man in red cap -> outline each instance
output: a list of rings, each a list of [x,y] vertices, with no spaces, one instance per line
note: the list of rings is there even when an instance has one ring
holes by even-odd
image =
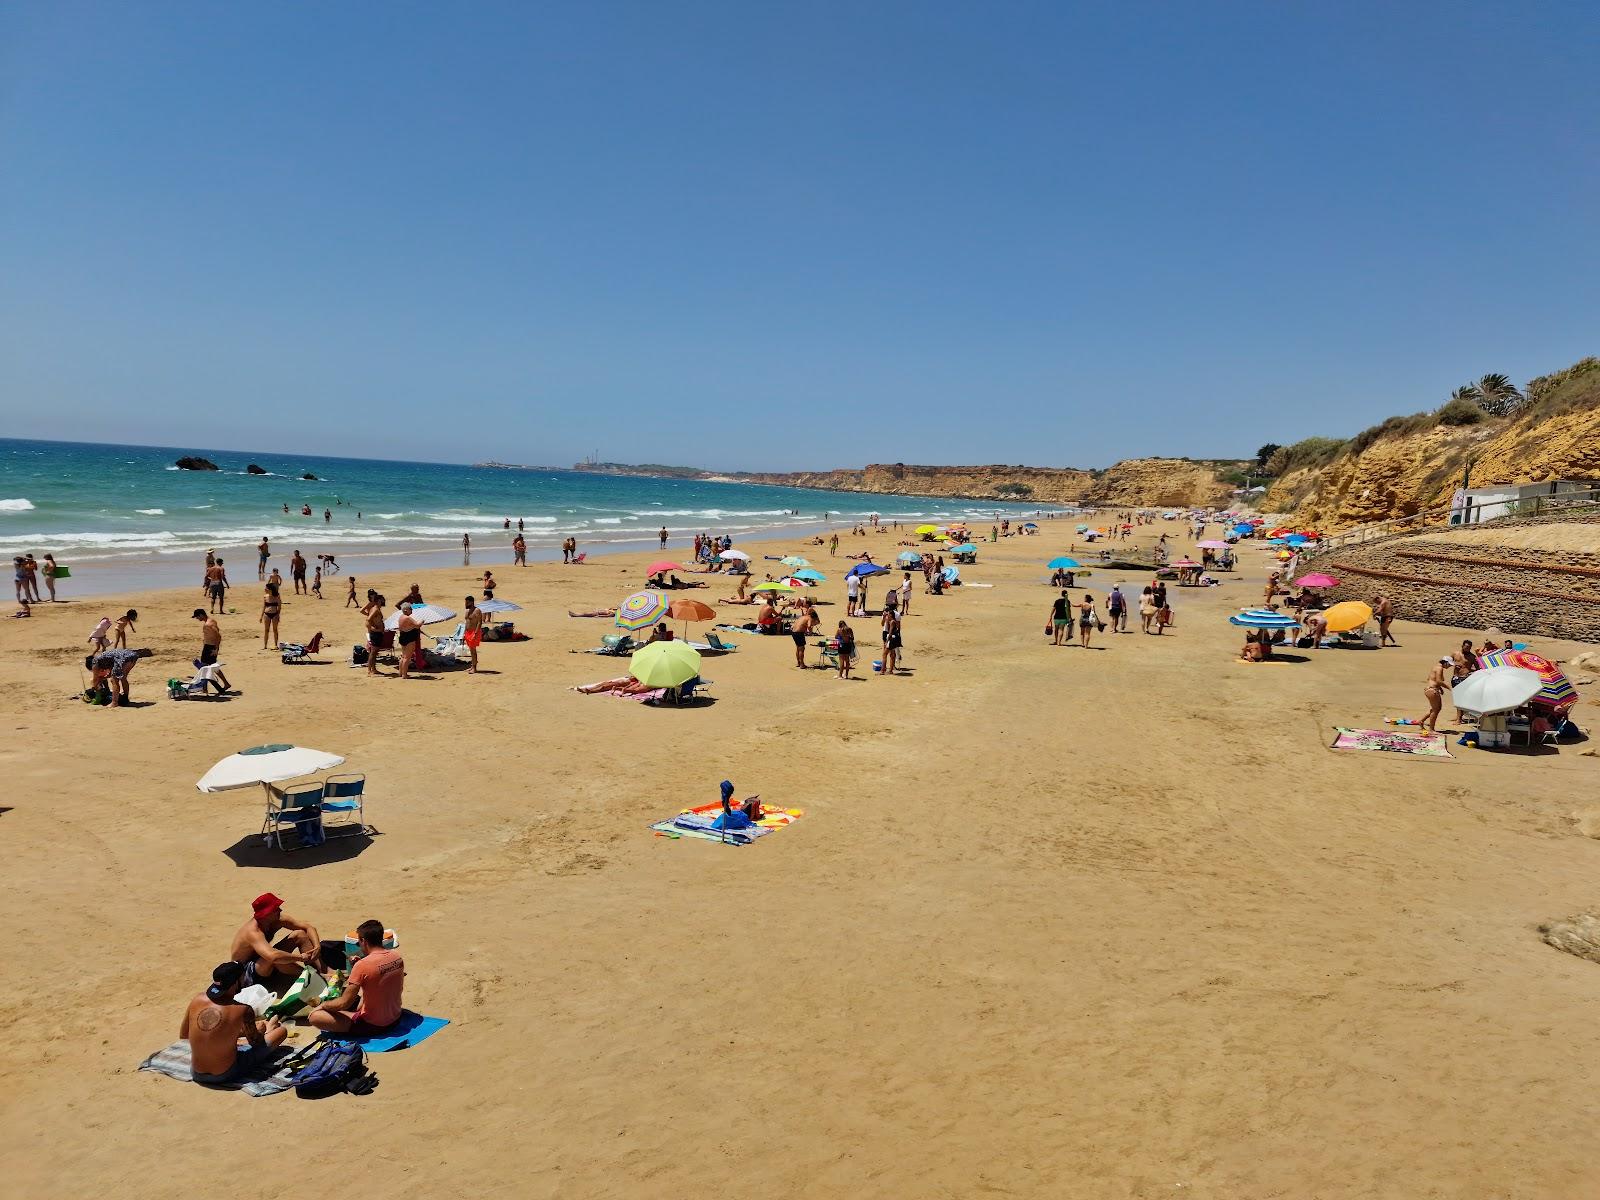
[[[321,947],[316,928],[283,913],[283,900],[270,892],[258,896],[252,903],[253,916],[240,927],[233,940],[230,958],[244,966],[246,977],[241,986],[260,983],[272,990],[274,978],[281,975],[283,987],[294,980],[306,963],[321,971]]]

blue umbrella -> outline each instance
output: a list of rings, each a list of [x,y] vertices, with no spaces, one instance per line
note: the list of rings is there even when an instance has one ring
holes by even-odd
[[[970,543],[967,543],[953,548],[951,553],[956,554],[976,554],[978,551],[978,547]]]
[[[1248,535],[1254,532],[1254,526],[1246,523],[1242,523],[1233,527],[1233,532],[1242,535]]]
[[[956,567],[947,565],[942,572],[942,577],[947,581],[953,582],[959,578],[959,572]]]
[[[1081,563],[1076,559],[1069,557],[1057,557],[1046,564],[1049,569],[1076,569],[1081,568]]]
[[[1302,534],[1290,534],[1285,540],[1291,545],[1304,545],[1310,540]]]
[[[915,564],[920,564],[922,556],[909,550],[898,555],[898,561],[902,563]]]
[[[819,582],[826,581],[827,576],[820,571],[810,568],[805,568],[794,572],[794,577],[814,582]]]
[[[1264,609],[1252,609],[1230,617],[1229,623],[1239,627],[1270,630],[1298,628],[1302,623],[1296,618],[1282,613]]]
[[[853,576],[865,577],[888,572],[888,568],[872,563],[859,563],[848,571],[846,577]]]
[[[1026,522],[1020,527],[1026,529],[1037,529],[1038,527],[1036,523],[1032,522]]]
[[[1087,524],[1078,524],[1076,527],[1076,532],[1083,533],[1087,531],[1089,527]]]

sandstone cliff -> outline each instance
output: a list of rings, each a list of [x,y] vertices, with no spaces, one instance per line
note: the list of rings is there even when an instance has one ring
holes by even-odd
[[[783,473],[740,473],[740,481],[886,495],[944,496],[976,499],[1141,506],[1208,504],[1228,497],[1230,486],[1219,481],[1216,466],[1187,460],[1141,459],[1121,462],[1104,471],[1017,466],[929,466],[898,464],[873,464],[860,469]]]

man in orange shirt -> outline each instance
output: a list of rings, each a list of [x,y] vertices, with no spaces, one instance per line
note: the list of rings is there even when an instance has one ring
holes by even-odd
[[[308,1021],[318,1029],[339,1034],[369,1035],[383,1032],[398,1021],[402,1012],[402,994],[405,972],[403,959],[397,951],[383,949],[384,925],[376,920],[367,920],[357,927],[359,957],[350,970],[344,989],[340,995],[313,1008],[308,1014]]]

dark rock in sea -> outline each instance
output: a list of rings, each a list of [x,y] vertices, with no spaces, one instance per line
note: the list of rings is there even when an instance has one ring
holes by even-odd
[[[310,472],[306,472],[300,477],[304,480],[317,481],[318,477],[314,474]]]
[[[190,456],[185,456],[176,460],[176,466],[181,469],[203,471],[216,471],[220,468],[214,463],[202,457]]]
[[[252,463],[247,466],[247,473],[253,475],[265,475],[269,473],[266,470],[258,465]]]

